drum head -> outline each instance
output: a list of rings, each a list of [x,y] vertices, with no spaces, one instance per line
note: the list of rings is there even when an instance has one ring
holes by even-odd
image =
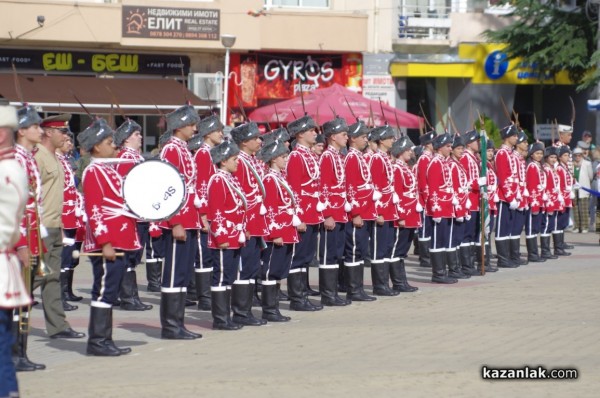
[[[178,212],[185,202],[186,196],[186,189],[183,177],[175,167],[168,163],[158,160],[148,160],[133,167],[125,177],[123,185],[123,194],[125,202],[131,211],[142,220],[151,221],[158,221],[168,219]]]

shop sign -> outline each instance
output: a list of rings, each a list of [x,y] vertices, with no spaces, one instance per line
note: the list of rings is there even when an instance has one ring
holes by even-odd
[[[363,86],[363,96],[372,100],[378,101],[379,100],[393,107],[396,107],[396,87],[395,89],[393,78],[389,75],[364,75],[362,80]]]
[[[220,9],[171,8],[140,6],[123,6],[122,8],[122,36],[129,38],[149,38],[172,39],[203,40],[220,40]]]
[[[233,54],[231,62],[233,75],[230,82],[232,86],[239,87],[238,92],[244,106],[254,107],[260,106],[267,101],[287,99],[297,96],[302,92],[308,92],[327,87],[337,83],[357,92],[362,92],[362,54],[315,55],[311,54],[259,54],[241,55]],[[237,104],[235,94],[232,93],[231,104]]]
[[[72,72],[101,74],[102,73],[145,74],[178,75],[189,73],[190,65],[189,57],[185,56],[171,55],[166,56],[160,55],[125,53],[95,52],[63,51],[13,50],[0,50],[0,69],[11,69],[13,63],[18,71]]]

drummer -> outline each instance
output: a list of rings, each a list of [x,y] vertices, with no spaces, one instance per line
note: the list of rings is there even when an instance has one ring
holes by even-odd
[[[141,263],[144,249],[144,246],[150,245],[149,227],[149,223],[144,221],[136,222],[138,238],[142,247],[139,250],[129,253],[127,257],[127,267],[120,290],[121,309],[128,311],[138,311],[151,310],[153,306],[141,302],[138,292],[138,288],[135,268]],[[124,178],[133,167],[135,165],[145,161],[140,152],[142,145],[142,129],[140,125],[131,119],[128,119],[115,130],[114,141],[115,144],[119,150],[117,157],[129,161],[118,163],[116,167],[117,172]]]
[[[197,131],[197,124],[200,119],[195,109],[189,105],[185,105],[166,115],[167,127],[165,134],[172,135],[162,149],[159,158],[175,166],[183,177],[187,190],[187,194],[185,202],[178,212],[165,222],[163,229],[165,248],[165,255],[164,268],[161,291],[161,304],[160,314],[162,329],[161,336],[165,339],[194,339],[203,337],[199,334],[191,332],[185,328],[184,323],[185,305],[188,286],[194,270],[194,261],[198,246],[197,234],[201,224],[198,210],[199,202],[196,193],[197,170],[191,153],[188,148],[187,143]]]
[[[85,198],[85,209],[88,219],[86,238],[84,244],[84,251],[94,253],[91,258],[94,279],[93,283],[87,354],[98,356],[118,356],[131,352],[131,348],[117,348],[112,339],[112,307],[116,302],[125,270],[124,252],[140,249],[140,245],[135,230],[135,220],[124,211],[125,205],[122,195],[122,177],[104,160],[116,156],[116,148],[113,142],[113,132],[104,119],[98,119],[78,136],[80,145],[92,155],[92,161],[83,174],[83,190]]]

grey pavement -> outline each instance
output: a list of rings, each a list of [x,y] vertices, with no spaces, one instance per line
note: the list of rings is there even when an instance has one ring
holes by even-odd
[[[316,313],[287,312],[287,304],[282,303],[282,312],[293,317],[292,322],[245,329],[233,332],[211,330],[211,314],[187,308],[185,325],[205,337],[194,341],[161,341],[158,312],[159,294],[146,292],[144,284],[140,283],[141,297],[156,308],[145,312],[114,311],[114,339],[118,345],[133,347],[133,353],[116,358],[99,358],[85,356],[86,340],[51,340],[46,337],[41,312],[34,309],[29,354],[32,360],[46,364],[48,370],[17,374],[23,397],[243,397],[400,397],[450,396],[457,397],[519,396],[596,397],[600,388],[600,288],[600,248],[597,234],[566,234],[567,241],[576,245],[573,255],[539,264],[532,264],[444,286],[429,283],[431,271],[418,267],[412,254],[407,261],[409,280],[420,288],[419,292],[391,298],[381,298],[372,303],[355,303],[345,308],[328,308]],[[481,378],[481,366],[503,367],[542,366],[548,368],[577,368],[580,378],[570,381],[488,381]],[[74,329],[87,332],[91,278],[90,266],[84,262],[75,272],[76,290],[86,296],[79,309],[66,315]],[[144,282],[146,270],[143,266],[138,272],[138,281]],[[312,272],[312,286],[316,285],[317,272]],[[369,284],[370,276],[368,268],[364,280]]]

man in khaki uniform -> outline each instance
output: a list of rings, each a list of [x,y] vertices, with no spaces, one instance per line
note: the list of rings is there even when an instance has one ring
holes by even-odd
[[[62,216],[64,181],[64,171],[56,155],[56,149],[64,145],[68,125],[71,115],[58,115],[43,120],[40,125],[43,129],[43,133],[41,143],[37,145],[34,157],[39,169],[42,186],[42,223],[48,231],[48,235],[44,240],[47,251],[44,255],[44,261],[52,273],[43,277],[36,277],[34,284],[34,289],[40,286],[42,291],[43,305],[47,331],[51,338],[83,338],[85,334],[74,331],[66,320],[61,297],[61,286],[59,282],[61,267],[61,255],[63,246],[62,239]],[[57,126],[56,122],[62,123],[62,128]]]

